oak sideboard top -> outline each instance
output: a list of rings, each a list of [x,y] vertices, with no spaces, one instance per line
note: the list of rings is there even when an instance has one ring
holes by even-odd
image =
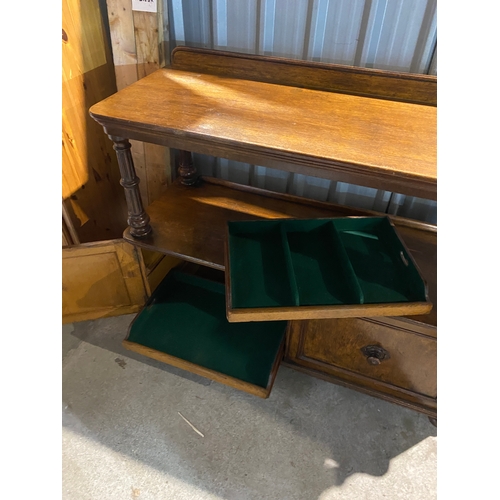
[[[267,166],[429,198],[435,198],[437,181],[436,149],[436,127],[437,109],[432,106],[295,87],[173,69],[160,69],[90,108],[91,116],[104,126],[108,134]]]

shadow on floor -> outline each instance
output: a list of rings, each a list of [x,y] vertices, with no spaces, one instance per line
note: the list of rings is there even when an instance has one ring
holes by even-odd
[[[436,430],[424,415],[321,380],[281,366],[270,399],[263,400],[126,350],[121,345],[133,315],[74,324],[74,331],[64,333],[63,354],[63,423],[67,428],[150,467],[227,499],[282,498],[316,498],[333,485],[340,486],[352,475],[361,473],[379,477],[387,472],[391,460],[430,436],[436,436]],[[176,414],[180,411],[205,433],[205,438],[198,437]],[[277,480],[281,485],[281,492],[274,497]]]

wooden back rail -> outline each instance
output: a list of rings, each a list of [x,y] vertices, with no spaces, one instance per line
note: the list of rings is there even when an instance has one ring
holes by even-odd
[[[185,71],[197,72],[247,80],[339,93],[433,106],[437,106],[437,76],[395,72],[281,58],[184,47],[176,47],[172,53],[171,62],[172,68]]]
[[[387,72],[198,49],[178,48],[173,53],[173,69],[161,69],[93,106],[89,113],[100,123],[115,144],[128,204],[130,232],[136,238],[147,237],[151,230],[148,217],[142,205],[128,140],[133,139],[181,149],[179,173],[185,185],[195,183],[197,175],[192,162],[190,151],[276,168],[292,172],[435,199],[437,182],[436,161],[436,140],[435,77]]]

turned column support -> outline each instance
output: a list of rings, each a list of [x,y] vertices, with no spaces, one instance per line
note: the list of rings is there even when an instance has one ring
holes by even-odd
[[[190,186],[195,184],[197,179],[197,172],[193,162],[192,156],[191,152],[183,150],[179,150],[180,157],[179,162],[178,173],[181,179],[181,184]]]
[[[140,180],[136,174],[130,149],[131,147],[129,140],[118,136],[108,135],[113,143],[113,147],[116,152],[121,175],[121,179],[120,183],[124,188],[128,212],[128,217],[127,221],[130,227],[130,234],[136,238],[142,238],[148,236],[152,231],[150,224],[150,218],[144,209],[139,189]]]

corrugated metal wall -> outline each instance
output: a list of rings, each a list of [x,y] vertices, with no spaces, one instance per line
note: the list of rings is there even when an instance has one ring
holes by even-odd
[[[164,11],[169,18],[168,34],[171,50],[176,46],[183,45],[349,65],[414,73],[437,74],[437,53],[436,0],[164,0]],[[437,203],[395,193],[316,178],[234,161],[195,155],[195,162],[201,173],[280,192],[286,192],[305,197],[405,216],[435,224],[437,220]]]

